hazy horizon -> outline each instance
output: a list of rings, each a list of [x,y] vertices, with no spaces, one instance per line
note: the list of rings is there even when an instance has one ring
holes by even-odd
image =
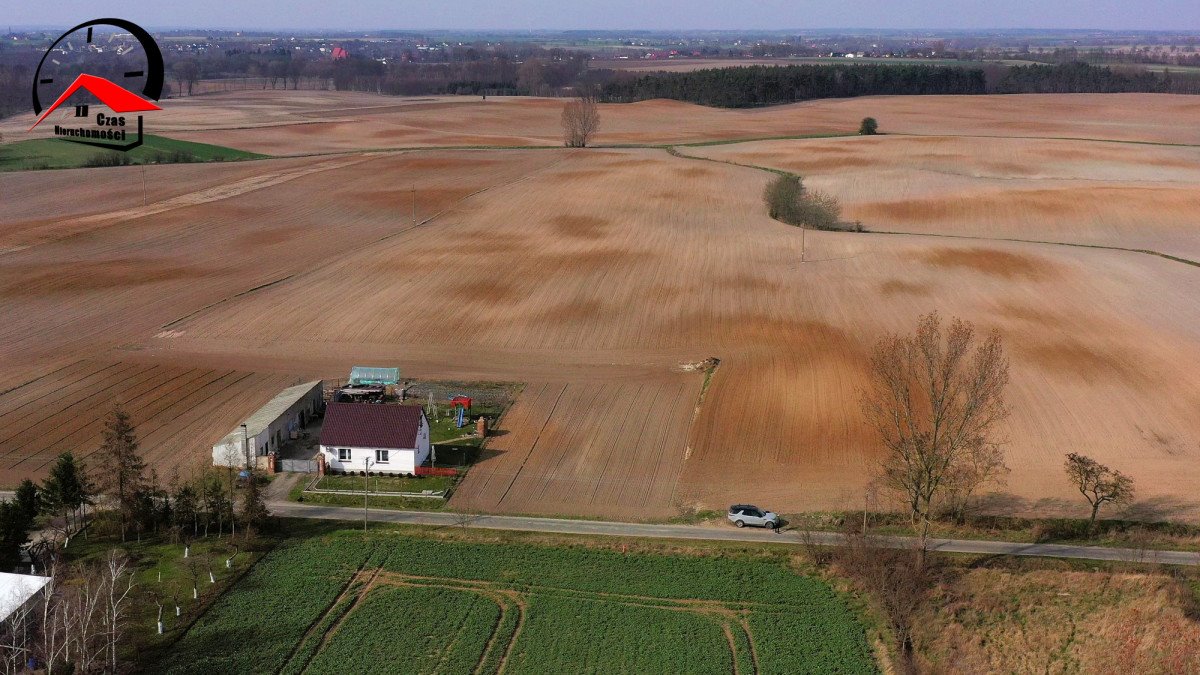
[[[605,3],[566,3],[541,0],[514,0],[501,6],[479,0],[464,0],[437,5],[395,6],[383,0],[364,0],[349,8],[330,2],[263,0],[252,5],[220,1],[182,6],[144,0],[128,0],[117,13],[98,8],[92,3],[70,0],[50,6],[25,4],[6,11],[4,27],[68,26],[103,16],[120,16],[148,27],[247,30],[334,30],[338,31],[427,30],[502,31],[561,30],[795,30],[1027,30],[1186,31],[1200,29],[1200,3],[1190,0],[1161,0],[1144,4],[1107,0],[1064,0],[1052,3],[1030,0],[898,0],[884,4],[867,2],[812,3],[766,0],[746,6],[709,0],[657,2],[615,0]]]

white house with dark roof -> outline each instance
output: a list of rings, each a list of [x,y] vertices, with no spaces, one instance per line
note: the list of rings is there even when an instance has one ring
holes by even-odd
[[[324,422],[319,441],[320,449],[329,470],[337,472],[372,471],[384,473],[411,474],[428,459],[430,452],[430,428],[423,410],[420,406],[370,403],[349,403],[333,402],[326,406]]]

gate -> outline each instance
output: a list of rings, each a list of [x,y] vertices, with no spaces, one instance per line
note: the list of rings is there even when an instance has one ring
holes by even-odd
[[[284,472],[307,473],[317,473],[317,460],[287,459],[281,459],[279,462],[279,471]]]

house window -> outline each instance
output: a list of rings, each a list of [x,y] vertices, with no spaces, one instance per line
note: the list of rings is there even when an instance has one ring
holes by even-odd
[[[389,463],[389,450],[375,450],[375,459],[376,463]]]
[[[347,462],[351,460],[351,449],[342,448],[337,450],[338,456],[338,460],[342,462]]]

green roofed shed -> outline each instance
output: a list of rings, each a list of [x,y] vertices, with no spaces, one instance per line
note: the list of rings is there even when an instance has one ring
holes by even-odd
[[[381,386],[394,385],[399,383],[399,368],[389,368],[354,366],[350,374],[349,383],[353,385],[377,385]]]

